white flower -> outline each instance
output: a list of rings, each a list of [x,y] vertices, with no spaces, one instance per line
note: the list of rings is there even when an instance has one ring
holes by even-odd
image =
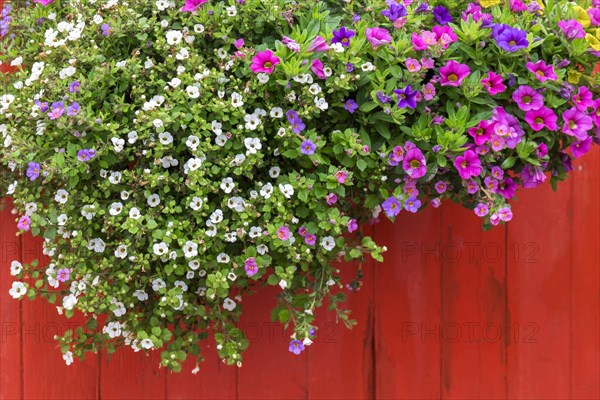
[[[136,290],[135,292],[134,290],[133,296],[137,298],[140,301],[146,301],[149,297],[147,293],[145,291],[141,290]]]
[[[153,59],[147,59],[144,64],[144,68],[149,69],[153,67],[154,65],[153,61],[151,60]]]
[[[11,262],[10,269],[10,273],[12,276],[16,276],[17,275],[22,271],[23,267],[21,263],[19,261],[15,260]]]
[[[109,179],[108,177],[109,182],[113,184],[117,184],[120,183],[122,175],[120,171],[119,173],[118,171],[116,172],[111,172]]]
[[[9,289],[9,295],[15,299],[19,299],[27,293],[27,287],[24,283],[20,282],[13,282],[12,285],[11,289]]]
[[[271,183],[267,183],[261,188],[260,193],[260,194],[263,198],[268,199],[270,198],[273,192],[273,187]]]
[[[198,88],[194,86],[188,86],[187,85],[186,90],[187,93],[190,98],[197,98],[200,96],[200,92]]]
[[[58,226],[64,226],[66,223],[68,219],[67,215],[65,214],[60,214],[57,218],[57,222]]]
[[[375,70],[375,66],[370,62],[367,62],[361,65],[361,69],[365,72],[367,72]]]
[[[119,245],[115,251],[114,254],[116,258],[124,259],[127,255],[128,254],[126,245],[122,244],[123,245]]]
[[[200,266],[200,264],[198,260],[190,260],[188,263],[189,268],[193,270],[197,270]]]
[[[235,186],[235,184],[232,178],[230,177],[228,177],[223,179],[220,185],[221,189],[227,194],[231,193]]]
[[[119,321],[115,321],[113,322],[109,322],[103,329],[103,333],[107,334],[110,338],[115,338],[120,336],[121,334],[121,325]]]
[[[76,70],[76,68],[72,66],[70,66],[63,69],[59,72],[59,77],[62,79],[64,79],[71,76],[75,74]]]
[[[176,287],[180,287],[184,293],[185,292],[188,290],[188,287],[186,283],[178,280],[174,282],[174,286]]]
[[[150,207],[155,207],[159,205],[161,201],[159,195],[157,194],[153,194],[148,197],[147,202]]]
[[[229,298],[225,298],[223,302],[223,308],[229,311],[233,311],[236,307],[236,302],[233,300]]]
[[[243,154],[237,154],[234,158],[230,163],[230,165],[237,166],[241,166],[246,159],[246,156]]]
[[[197,211],[198,210],[202,207],[203,203],[203,200],[199,197],[195,196],[195,198],[194,196],[189,204],[190,208]]]
[[[227,141],[227,137],[224,135],[217,135],[217,137],[215,139],[215,143],[220,146],[224,146]]]
[[[195,243],[191,241],[187,241],[183,248],[184,256],[187,258],[195,257],[198,253],[197,248],[198,250],[198,245]]]
[[[288,286],[287,281],[283,279],[281,279],[278,284],[279,284],[280,288],[283,290],[287,288]]]
[[[263,84],[267,83],[269,80],[269,75],[265,73],[258,73],[256,76],[259,82]]]
[[[162,256],[168,253],[169,249],[168,245],[164,242],[159,242],[161,243],[155,243],[153,246],[153,250],[154,254],[159,255],[157,256]]]
[[[168,44],[170,45],[174,45],[180,43],[183,37],[183,34],[179,31],[173,30],[169,30],[166,34],[166,39]]]
[[[316,96],[314,100],[316,107],[324,111],[328,109],[328,105],[329,106],[325,98],[316,98]]]
[[[122,302],[119,302],[115,303],[116,307],[114,311],[113,309],[113,312],[116,317],[120,317],[124,315],[126,312],[126,308],[125,308],[123,303]]]
[[[235,6],[233,5],[234,6],[226,7],[227,15],[231,17],[236,16],[237,14],[237,10]]]
[[[262,149],[262,144],[258,138],[245,138],[244,140],[244,144],[247,149],[247,154],[256,154],[258,150]]]
[[[191,135],[187,138],[186,142],[186,146],[192,150],[195,151],[198,147],[200,143],[200,139],[196,136],[195,135]]]
[[[38,208],[36,203],[32,202],[30,202],[25,205],[25,211],[26,209],[25,215],[30,216],[32,216],[36,212]]]
[[[154,344],[152,340],[148,338],[146,338],[142,340],[141,339],[140,346],[145,349],[150,349],[154,347]]]
[[[93,205],[84,205],[81,210],[81,215],[84,216],[87,220],[91,220],[95,215],[96,213],[95,206]]]
[[[280,167],[276,166],[274,166],[269,169],[269,174],[271,178],[276,179],[280,174]]]
[[[257,252],[262,255],[265,255],[268,251],[268,247],[264,244],[259,244],[261,245],[257,246]]]
[[[121,213],[123,209],[123,207],[122,203],[118,202],[113,202],[110,206],[109,213],[110,215],[115,216]]]
[[[155,128],[160,128],[164,126],[164,122],[160,119],[156,118],[158,119],[154,119],[152,122]]]
[[[259,227],[254,226],[250,228],[249,234],[250,238],[257,238],[261,236],[262,234],[262,229]]]
[[[168,145],[172,143],[173,141],[173,137],[170,132],[163,132],[158,135],[160,143],[164,145]]]
[[[345,49],[344,48],[342,44],[342,43],[337,42],[339,43],[334,43],[330,45],[330,48],[334,50],[335,52],[340,53],[344,52]]]
[[[233,92],[231,95],[231,102],[233,107],[238,108],[236,107],[240,107],[244,104],[243,100],[243,97],[238,93],[237,92]]]
[[[326,249],[324,250],[331,251],[335,246],[335,242],[332,236],[325,236],[321,241],[321,246]]]
[[[294,194],[294,190],[292,185],[290,184],[279,184],[279,188],[285,197],[289,199]]]
[[[223,221],[223,214],[222,210],[218,209],[211,213],[211,214],[209,218],[211,223],[216,224],[221,223],[219,222]]]
[[[132,207],[129,211],[129,217],[136,220],[140,218],[141,216],[141,214],[138,208],[134,207]]]
[[[154,291],[158,291],[163,288],[166,288],[166,283],[161,279],[159,278],[152,281],[152,287]]]
[[[184,171],[186,174],[190,171],[194,171],[198,169],[199,169],[202,164],[202,159],[201,159],[197,157],[193,157],[195,158],[190,158],[184,165]]]
[[[138,137],[138,135],[136,131],[130,131],[128,134],[128,143],[133,144],[137,141]]]
[[[55,196],[55,201],[61,204],[65,204],[68,200],[69,193],[66,190],[62,189],[58,189]]]
[[[15,190],[18,185],[18,181],[15,180],[13,183],[8,186],[7,195],[11,195],[14,194]]]
[[[245,210],[245,202],[243,198],[241,197],[236,196],[228,199],[228,207],[238,212],[241,212]]]
[[[222,134],[222,125],[220,122],[213,120],[211,123],[211,128],[214,133],[218,135]]]
[[[78,301],[76,296],[72,294],[67,295],[69,296],[64,297],[62,302],[64,309],[68,310],[72,310],[77,303],[77,301]]]
[[[122,139],[118,137],[112,137],[111,140],[115,152],[118,153],[122,151],[124,147],[125,142],[124,139]]]
[[[105,243],[102,239],[98,238],[94,238],[89,241],[87,246],[88,250],[92,250],[98,253],[100,253],[104,252],[105,248]]]
[[[282,108],[278,107],[273,107],[275,108],[272,108],[269,115],[273,118],[282,118],[283,116],[283,112]]]
[[[321,88],[318,84],[314,84],[309,87],[309,93],[310,93],[315,96],[321,92]]]
[[[62,355],[62,357],[68,367],[70,365],[74,362],[73,356],[73,353],[70,351],[68,351]]]
[[[217,262],[220,263],[226,264],[229,263],[230,259],[229,255],[228,255],[225,253],[220,253],[217,257]]]
[[[203,33],[205,29],[203,25],[201,24],[195,24],[194,27],[194,32],[197,33]]]
[[[171,156],[166,156],[161,159],[161,164],[163,167],[164,168],[168,168],[179,165],[179,161]]]

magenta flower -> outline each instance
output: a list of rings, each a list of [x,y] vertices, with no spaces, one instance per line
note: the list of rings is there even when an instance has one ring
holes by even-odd
[[[305,243],[310,246],[314,246],[316,242],[316,236],[312,234],[308,234],[303,238],[305,239]]]
[[[281,40],[282,43],[289,49],[295,52],[300,52],[300,46],[296,41],[289,37],[285,36],[283,36]]]
[[[54,1],[55,0],[32,0],[36,3],[38,3],[44,6],[46,6]]]
[[[538,186],[546,180],[546,177],[541,168],[537,166],[532,166],[528,164],[522,169],[520,175],[522,180],[522,184],[523,188],[532,188]]]
[[[383,202],[382,207],[388,218],[392,218],[398,215],[402,209],[402,206],[398,200],[393,196],[391,196]]]
[[[391,36],[388,30],[378,27],[374,27],[372,28],[367,28],[365,32],[367,39],[371,44],[374,49],[381,45],[386,44],[391,42]]]
[[[495,122],[486,120],[482,120],[476,127],[469,128],[468,131],[469,135],[473,137],[475,144],[479,146],[484,144],[490,140],[494,132]]]
[[[346,171],[340,170],[335,173],[336,180],[337,178],[338,183],[343,184],[344,184],[348,176],[348,174]]]
[[[500,167],[496,166],[494,166],[493,168],[492,166],[491,175],[496,179],[502,179],[504,176],[504,172]]]
[[[396,164],[396,165],[404,159],[404,149],[401,147],[403,146],[395,146],[392,151],[391,156],[392,160],[397,163]]]
[[[65,282],[69,279],[70,275],[70,270],[67,268],[62,268],[57,271],[57,280],[64,283]]]
[[[432,32],[438,45],[441,45],[444,50],[452,43],[458,40],[457,36],[453,30],[449,25],[436,25],[432,27]]]
[[[316,59],[314,61],[313,59],[311,66],[311,70],[318,78],[322,79],[326,79],[327,77],[325,74],[323,67],[324,67],[322,62],[320,60]]]
[[[347,228],[349,233],[351,233],[357,230],[358,228],[357,220],[355,219],[350,219],[347,224]]]
[[[473,177],[479,176],[482,170],[481,163],[476,153],[471,150],[467,150],[464,154],[455,158],[454,165],[457,169],[461,178],[466,179]]]
[[[245,40],[243,38],[239,38],[235,40],[234,41],[233,43],[237,50],[239,50],[242,49],[245,43]]]
[[[584,86],[580,86],[577,93],[572,96],[572,99],[578,109],[585,112],[589,108],[594,108],[593,94],[588,88]]]
[[[552,109],[545,107],[539,108],[541,109],[527,111],[525,114],[525,119],[533,130],[537,132],[545,128],[554,132],[557,128],[557,117]]]
[[[562,129],[562,132],[568,135],[577,137],[579,140],[583,140],[587,135],[588,131],[593,127],[593,122],[590,116],[574,107],[573,107],[563,113],[563,119],[565,123]]]
[[[483,203],[479,203],[474,209],[475,214],[480,217],[486,216],[489,212],[489,208],[484,204]]]
[[[438,194],[442,194],[447,190],[447,186],[446,182],[442,181],[438,181],[435,185],[435,190],[436,190]]]
[[[289,351],[296,355],[297,355],[301,354],[305,347],[302,341],[298,340],[292,340],[289,345]]]
[[[298,232],[300,236],[305,237],[308,233],[308,229],[307,231],[306,227],[303,226],[299,228]]]
[[[332,205],[336,203],[338,199],[336,194],[334,193],[328,193],[330,194],[326,195],[326,200],[328,205]]]
[[[572,20],[563,20],[558,22],[558,25],[562,32],[568,40],[573,40],[579,38],[585,38],[586,34],[581,23],[576,20],[570,19]]]
[[[498,209],[497,214],[500,220],[506,222],[510,221],[512,219],[513,215],[511,209],[508,207],[500,207],[502,208]]]
[[[252,63],[250,67],[253,73],[264,73],[268,74],[272,73],[276,65],[280,63],[280,59],[270,50],[266,50],[257,53],[253,58]]]
[[[432,207],[437,208],[441,205],[441,199],[439,198],[435,198],[430,201]]]
[[[186,0],[185,4],[184,5],[181,9],[180,11],[185,12],[192,12],[199,8],[202,4],[206,3],[207,0]]]
[[[510,199],[510,198],[514,197],[515,194],[518,186],[517,185],[510,177],[506,177],[502,182],[500,182],[495,192],[501,195],[506,199]]]
[[[324,52],[329,50],[330,48],[325,39],[321,36],[316,36],[312,43],[310,44],[308,48],[308,52]]]
[[[280,240],[285,241],[289,239],[290,235],[290,231],[288,227],[284,226],[283,226],[279,228],[277,232],[277,236]]]
[[[570,146],[571,152],[574,158],[578,158],[580,157],[589,151],[592,143],[592,139],[590,136],[586,136],[584,139],[574,143]]]
[[[548,153],[548,148],[546,144],[544,143],[542,143],[538,145],[535,151],[536,151],[537,156],[540,158],[544,158]]]
[[[470,74],[470,68],[465,64],[460,64],[453,60],[450,60],[442,67],[439,70],[441,77],[441,86],[452,86],[457,87],[461,85],[463,80]]]
[[[403,168],[406,173],[410,177],[415,179],[420,178],[425,175],[427,171],[426,160],[420,149],[416,148],[412,148],[406,152],[403,162]]]
[[[17,228],[24,231],[28,231],[30,229],[31,221],[29,216],[22,216],[19,220],[17,224]]]
[[[550,80],[557,81],[557,75],[555,74],[553,65],[547,65],[544,60],[540,60],[535,63],[529,62],[526,64],[526,68],[535,75],[537,79],[541,82],[546,82],[544,81]]]
[[[482,79],[481,83],[485,87],[489,94],[493,96],[497,94],[501,93],[505,91],[506,87],[503,82],[502,76],[492,71],[489,71],[486,77]]]
[[[544,101],[543,96],[530,86],[524,86],[520,86],[513,94],[512,98],[517,104],[520,109],[524,111],[535,110],[539,109],[544,106]]]
[[[427,83],[423,88],[423,96],[426,101],[430,101],[431,100],[436,96],[436,92],[435,87],[432,83]]]
[[[417,72],[421,69],[421,65],[418,60],[411,58],[407,58],[405,61],[405,65],[409,72]]]
[[[245,260],[245,270],[248,276],[251,277],[255,275],[258,271],[258,266],[255,258],[254,257],[250,257]]]

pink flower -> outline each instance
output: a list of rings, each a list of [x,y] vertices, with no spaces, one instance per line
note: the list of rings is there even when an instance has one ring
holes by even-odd
[[[582,140],[574,143],[570,146],[571,152],[574,158],[578,158],[580,157],[589,151],[592,143],[592,138],[588,136],[587,136]]]
[[[580,140],[584,140],[587,136],[588,131],[593,127],[593,123],[592,118],[587,115],[586,113],[582,112],[573,106],[572,108],[568,110],[563,113],[563,119],[565,123],[563,127],[562,132],[568,135],[577,137]]]
[[[199,8],[202,4],[206,3],[207,0],[186,0],[185,4],[184,5],[181,9],[182,12],[192,12]]]
[[[432,100],[436,95],[435,85],[428,83],[423,87],[423,93],[422,91],[425,100],[428,101]]]
[[[462,179],[468,179],[472,177],[480,176],[482,170],[481,163],[476,153],[471,150],[467,150],[464,154],[455,158],[454,165],[457,169]]]
[[[312,43],[310,44],[308,48],[308,52],[324,52],[329,50],[330,48],[325,39],[321,36],[316,36]]]
[[[489,94],[493,96],[504,91],[506,87],[503,83],[502,76],[490,70],[487,75],[481,82],[486,89],[489,93]]]
[[[305,243],[310,246],[314,246],[316,242],[316,236],[312,234],[308,234],[304,237],[305,239]]]
[[[55,0],[34,0],[35,3],[39,3],[43,5],[44,6],[46,6],[54,1]]]
[[[573,95],[572,99],[578,109],[585,112],[589,108],[594,107],[594,104],[592,92],[587,88],[581,85],[578,90],[577,94]]]
[[[348,174],[346,171],[340,170],[335,173],[336,178],[339,184],[344,184],[348,176]]]
[[[316,59],[312,62],[311,66],[311,70],[317,77],[321,79],[325,79],[327,78],[324,72],[323,65],[323,64],[320,60]]]
[[[472,136],[476,145],[481,145],[485,143],[490,140],[494,132],[495,122],[486,120],[482,120],[476,127],[469,128],[468,132],[470,136]]]
[[[412,58],[408,58],[405,62],[405,65],[409,72],[416,72],[420,70],[421,69],[421,65],[418,60]]]
[[[525,119],[529,124],[533,130],[537,132],[545,128],[553,131],[557,129],[557,117],[554,112],[550,108],[546,107],[539,108],[541,109],[527,111],[525,114]]]
[[[24,231],[28,231],[30,228],[31,221],[29,216],[22,216],[19,220],[17,226],[17,228]]]
[[[275,66],[280,63],[280,59],[270,50],[266,50],[257,53],[254,57],[252,61],[251,68],[252,72],[257,73],[265,73],[269,74],[273,72]]]
[[[450,60],[442,67],[439,70],[441,77],[441,86],[452,86],[457,87],[461,85],[463,80],[471,73],[470,68],[465,64],[460,64],[453,60]]]
[[[290,232],[288,227],[284,226],[283,226],[278,229],[277,236],[280,240],[284,241],[288,240],[290,236]]]
[[[556,81],[557,77],[555,73],[552,65],[547,65],[544,60],[540,60],[535,63],[529,62],[526,64],[526,68],[535,75],[537,79],[541,82],[546,82],[544,81],[551,80]]]
[[[371,28],[367,28],[365,33],[368,40],[374,48],[376,48],[381,45],[386,44],[391,42],[391,36],[388,30],[378,27]]]
[[[239,38],[235,40],[234,41],[234,45],[238,50],[244,47],[245,42],[243,38]]]
[[[258,268],[256,260],[254,257],[250,257],[245,260],[245,270],[248,276],[250,277],[254,275],[258,272]]]
[[[357,220],[355,219],[350,219],[347,224],[348,232],[351,233],[357,230],[358,228]]]
[[[62,268],[57,271],[57,280],[64,283],[65,282],[69,279],[70,275],[70,269],[66,268]]]
[[[326,197],[326,198],[328,205],[332,205],[336,203],[338,199],[336,194],[334,193],[329,193]]]

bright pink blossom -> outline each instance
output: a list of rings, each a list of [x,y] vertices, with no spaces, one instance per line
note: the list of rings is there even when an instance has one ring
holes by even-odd
[[[253,73],[265,73],[269,74],[272,73],[276,65],[280,63],[280,59],[270,50],[266,50],[257,53],[253,58],[252,63],[250,67]]]

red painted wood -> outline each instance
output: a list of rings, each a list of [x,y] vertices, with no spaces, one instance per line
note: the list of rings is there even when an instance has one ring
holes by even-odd
[[[164,368],[159,368],[160,362],[160,352],[156,351],[148,353],[136,352],[129,348],[121,348],[116,352],[110,355],[103,353],[101,358],[99,380],[99,396],[104,399],[129,399],[133,397],[147,399],[166,399],[166,372]]]
[[[508,343],[508,394],[510,398],[543,398],[547,399],[568,398],[570,393],[570,300],[571,241],[573,208],[571,193],[572,180],[559,183],[557,192],[553,192],[548,184],[532,189],[521,191],[513,205],[514,220],[508,225],[508,304],[509,326],[513,336]]]
[[[381,266],[371,258],[367,256],[361,268],[363,275],[363,286],[356,292],[351,292],[345,288],[341,290],[347,295],[347,301],[343,307],[352,311],[350,317],[358,321],[358,325],[351,330],[336,322],[336,315],[323,307],[318,310],[316,325],[320,328],[314,344],[308,348],[309,387],[308,394],[310,398],[327,399],[337,398],[354,399],[373,398],[375,394],[374,369],[374,333],[375,299],[374,270]],[[337,265],[341,272],[342,282],[345,286],[356,278],[357,263],[339,263]],[[373,235],[373,226],[365,227],[365,235]],[[349,365],[361,366],[356,368],[348,368]]]
[[[12,298],[8,292],[16,278],[10,275],[10,265],[12,261],[21,259],[21,238],[16,236],[16,224],[14,220],[14,216],[10,214],[12,203],[6,198],[5,208],[0,215],[0,389],[0,399],[11,399],[21,397],[21,341],[20,330],[21,324],[20,303]]]
[[[386,221],[376,226],[376,240],[388,248],[384,263],[376,267],[375,278],[376,295],[375,330],[376,352],[376,398],[424,399],[423,398],[440,398],[440,350],[441,346],[439,333],[440,323],[440,254],[439,249],[441,212],[431,207],[417,214],[402,212],[394,225]]]
[[[576,162],[572,182],[572,203],[573,211],[571,249],[571,339],[570,347],[571,363],[571,398],[579,398],[600,399],[600,294],[600,209],[599,205],[600,193],[600,149],[595,148],[592,152]]]
[[[441,296],[442,319],[440,332],[441,340],[442,398],[454,399],[505,397],[506,362],[504,353],[506,316],[505,310],[506,296],[505,267],[505,228],[501,227],[485,233],[482,230],[482,220],[473,213],[452,202],[442,206],[442,225],[441,258],[442,262],[441,279],[442,283]]]

